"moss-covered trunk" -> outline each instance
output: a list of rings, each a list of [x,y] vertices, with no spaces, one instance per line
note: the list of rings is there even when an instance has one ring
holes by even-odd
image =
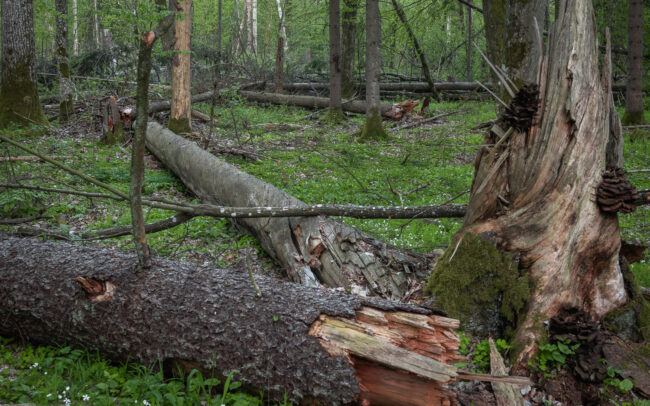
[[[645,124],[643,108],[643,70],[642,66],[643,58],[643,0],[629,0],[628,23],[628,68],[626,98],[626,109],[623,121],[625,125]]]
[[[70,75],[70,68],[68,60],[68,45],[67,10],[68,12],[67,0],[56,0],[55,5],[57,14],[56,19],[56,56],[59,69],[59,92],[60,98],[59,119],[63,122],[67,121],[73,110],[73,87]]]
[[[342,98],[351,98],[354,94],[355,90],[354,77],[354,66],[356,33],[357,15],[357,11],[359,7],[359,0],[343,0],[342,21],[342,47],[341,56]]]
[[[366,110],[366,121],[360,133],[360,139],[381,139],[389,137],[383,127],[379,112],[380,96],[379,82],[380,60],[381,24],[379,9],[378,0],[366,0]]]
[[[20,125],[27,125],[47,122],[41,108],[37,91],[34,64],[35,55],[34,36],[33,6],[31,0],[2,0],[2,80],[0,92],[0,128],[4,128],[14,123]]]
[[[541,74],[539,117],[529,130],[515,130],[497,149],[483,150],[477,158],[469,206],[462,230],[456,235],[447,252],[432,274],[429,287],[441,304],[446,302],[451,314],[465,322],[477,323],[486,328],[497,319],[511,328],[519,361],[523,361],[536,349],[537,341],[545,339],[543,322],[565,307],[578,307],[600,320],[613,309],[625,303],[627,297],[618,260],[620,233],[616,216],[602,213],[595,202],[594,191],[605,168],[607,147],[615,115],[610,115],[611,90],[609,68],[606,63],[601,79],[592,5],[590,0],[566,0],[549,39],[549,50]],[[465,292],[447,288],[443,281],[458,272],[455,278],[480,282]],[[494,287],[493,304],[487,309],[483,296],[475,292],[488,290],[488,284]],[[491,254],[492,246],[512,254],[502,258]],[[495,259],[478,263],[470,261],[477,256]]]

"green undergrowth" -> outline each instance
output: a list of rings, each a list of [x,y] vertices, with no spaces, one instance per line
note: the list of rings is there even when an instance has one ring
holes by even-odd
[[[0,403],[19,403],[45,405],[161,405],[180,406],[184,405],[249,406],[275,404],[265,400],[263,394],[252,395],[241,391],[241,384],[229,378],[223,382],[213,377],[204,376],[196,370],[176,378],[165,378],[159,367],[150,368],[134,363],[111,364],[97,354],[83,350],[64,347],[20,345],[10,339],[0,337]],[[284,401],[283,406],[291,404]]]

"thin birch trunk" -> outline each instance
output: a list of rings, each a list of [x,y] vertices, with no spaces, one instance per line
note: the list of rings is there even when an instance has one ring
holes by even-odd
[[[72,112],[73,106],[73,89],[72,82],[70,78],[70,68],[68,60],[68,36],[67,21],[68,11],[67,0],[55,0],[56,13],[56,59],[59,70],[59,91],[60,99],[59,120],[63,122],[67,121]]]
[[[72,0],[73,8],[73,55],[78,57],[79,51],[79,47],[78,24],[78,0]]]

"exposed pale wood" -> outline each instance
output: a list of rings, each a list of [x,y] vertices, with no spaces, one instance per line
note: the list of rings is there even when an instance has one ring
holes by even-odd
[[[534,384],[528,377],[514,376],[494,376],[489,374],[485,374],[464,372],[458,372],[458,379],[463,380],[473,380],[485,382],[493,382],[510,383],[515,384],[521,386],[530,386]]]
[[[518,387],[514,383],[492,382],[492,386],[498,406],[524,406],[524,400]],[[492,338],[489,337],[491,374],[495,376],[507,376],[507,371],[503,360],[496,347]]]

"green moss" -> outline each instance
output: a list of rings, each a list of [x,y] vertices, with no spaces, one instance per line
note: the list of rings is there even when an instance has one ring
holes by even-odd
[[[640,291],[640,287],[636,278],[627,265],[621,267],[625,283],[627,292],[630,299],[628,303],[614,310],[607,315],[604,320],[604,324],[606,328],[614,332],[623,339],[635,341],[650,341],[650,304],[644,298]]]
[[[525,308],[530,296],[530,287],[527,275],[520,275],[517,263],[512,254],[498,250],[492,243],[470,233],[465,233],[459,242],[452,242],[437,264],[429,278],[426,291],[435,297],[435,304],[462,322],[464,330],[483,335],[492,334],[502,336],[506,328],[516,326],[520,314]]]
[[[321,123],[327,125],[335,125],[340,123],[346,120],[346,117],[343,112],[341,108],[328,108],[326,114],[321,118]]]
[[[3,82],[0,92],[0,128],[5,128],[13,124],[23,127],[35,124],[48,124],[41,108],[36,87],[36,83],[32,81],[29,75],[30,69],[28,65],[18,67],[13,67],[11,72],[15,74],[15,80]]]
[[[381,116],[376,108],[366,118],[366,119],[359,135],[360,140],[377,139],[387,139],[388,135],[385,131],[382,124]]]
[[[168,129],[173,132],[178,134],[191,132],[191,128],[190,119],[186,118],[180,119],[170,118],[168,124]]]
[[[643,111],[637,111],[633,112],[629,111],[626,110],[626,111],[622,119],[621,118],[622,125],[626,126],[629,125],[640,125],[645,124],[645,120]]]

